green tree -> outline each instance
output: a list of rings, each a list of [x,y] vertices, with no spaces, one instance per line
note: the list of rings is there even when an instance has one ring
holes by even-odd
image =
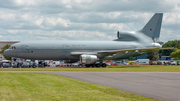
[[[147,58],[151,61],[158,60],[159,58],[158,52],[157,51],[153,51],[146,54],[148,55]]]
[[[7,45],[9,44],[5,45],[5,46],[1,48],[0,54],[2,54],[3,55],[5,59],[10,60],[12,59],[12,57],[6,56],[3,54],[5,50],[9,48],[11,45]]]
[[[174,52],[171,53],[171,57],[176,59],[180,59],[180,49],[176,49],[178,48],[174,49]]]
[[[179,48],[180,50],[180,40],[172,40],[174,41],[169,41],[165,43],[162,47],[164,48],[168,47],[172,47]],[[171,54],[174,50],[170,49],[166,49],[164,50],[159,50],[159,52],[158,52],[160,56],[170,56]]]

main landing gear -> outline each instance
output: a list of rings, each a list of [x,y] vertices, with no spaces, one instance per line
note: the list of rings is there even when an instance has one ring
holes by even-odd
[[[103,67],[103,68],[107,67],[106,63],[97,63],[93,64],[87,64],[84,66],[89,67]]]

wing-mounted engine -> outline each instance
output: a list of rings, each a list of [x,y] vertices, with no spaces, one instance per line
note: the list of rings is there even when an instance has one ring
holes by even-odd
[[[96,55],[81,55],[80,58],[81,63],[86,64],[95,64],[93,63],[97,62],[98,59]]]

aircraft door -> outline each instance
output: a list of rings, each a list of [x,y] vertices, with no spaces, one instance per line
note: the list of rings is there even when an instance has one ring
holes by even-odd
[[[62,46],[63,52],[67,52],[66,45],[64,45]]]
[[[23,53],[28,53],[30,51],[27,50],[28,46],[26,45],[22,45],[21,48]]]
[[[63,52],[68,52],[69,48],[69,46],[67,45],[63,45]]]

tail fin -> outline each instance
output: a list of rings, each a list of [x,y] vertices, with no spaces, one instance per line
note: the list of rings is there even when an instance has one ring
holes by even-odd
[[[163,14],[164,13],[155,13],[154,15],[144,27],[141,31],[141,32],[150,37],[154,39],[155,38],[159,38],[161,27],[162,20]]]

